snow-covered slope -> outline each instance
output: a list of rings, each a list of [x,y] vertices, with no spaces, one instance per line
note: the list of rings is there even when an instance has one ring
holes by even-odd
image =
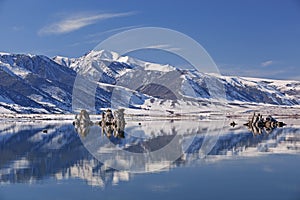
[[[212,74],[206,74],[192,70],[183,70],[167,65],[146,62],[126,56],[121,56],[116,53],[102,50],[100,51],[92,51],[79,58],[69,58],[57,56],[52,59],[45,56],[0,53],[0,112],[34,113],[61,113],[72,112],[72,97],[74,82],[77,74],[87,77],[100,74],[97,86],[96,94],[86,94],[95,96],[96,110],[112,106],[112,98],[118,99],[119,105],[126,105],[132,108],[150,110],[154,107],[158,110],[157,103],[166,109],[178,109],[183,108],[188,109],[188,104],[192,110],[200,106],[207,105],[218,98],[219,94],[227,100],[227,105],[238,106],[245,103],[283,105],[291,106],[300,105],[300,81],[286,81],[223,76]],[[117,97],[112,96],[116,90],[120,91]],[[130,98],[129,106],[126,101]]]
[[[71,101],[72,91],[73,84],[76,76],[75,72],[67,67],[62,66],[44,56],[23,55],[15,54],[8,54],[4,55],[0,55],[0,94],[2,97],[0,103],[1,106],[14,112],[26,112],[30,113],[35,112],[62,112],[69,109]]]
[[[103,76],[100,82],[110,83],[126,87],[156,97],[162,97],[164,92],[162,87],[156,85],[165,86],[178,97],[185,96],[203,99],[213,98],[208,84],[215,82],[219,83],[225,90],[227,100],[234,101],[264,103],[279,105],[300,105],[300,81],[289,81],[248,78],[244,77],[222,76],[211,74],[206,74],[193,70],[185,70],[177,69],[169,65],[162,65],[155,63],[146,62],[126,56],[121,56],[116,53],[102,50],[100,51],[91,51],[86,55],[77,59],[72,59],[67,62],[63,62],[56,59],[58,63],[69,63],[68,66],[76,71],[86,75],[96,68],[102,70]],[[172,94],[168,97],[172,99]]]

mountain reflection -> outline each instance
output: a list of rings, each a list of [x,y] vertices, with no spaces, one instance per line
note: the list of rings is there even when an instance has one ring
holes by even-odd
[[[108,184],[118,184],[119,181],[129,181],[132,175],[124,171],[119,171],[108,168],[92,156],[83,145],[78,134],[71,123],[63,124],[55,122],[44,123],[24,122],[19,122],[15,123],[7,122],[2,125],[0,129],[0,183],[30,183],[52,177],[59,179],[79,178],[85,180],[88,184],[103,187]],[[204,161],[208,162],[231,158],[234,156],[258,156],[262,154],[277,153],[300,153],[300,127],[296,125],[279,129],[275,129],[268,134],[262,134],[254,136],[250,131],[243,127],[233,129],[229,128],[224,128],[222,123],[211,121],[159,121],[144,121],[140,124],[132,118],[126,122],[126,126],[123,138],[115,138],[117,146],[127,151],[135,152],[156,151],[158,143],[166,143],[176,136],[180,136],[177,142],[180,150],[185,149],[181,157],[175,161],[169,160],[167,155],[163,156],[160,161],[143,167],[150,168],[165,162],[172,162],[169,168],[185,165],[190,165]],[[86,135],[90,134],[90,130],[98,125],[91,125],[84,128]],[[213,145],[206,149],[202,147],[207,143],[212,143]],[[189,148],[183,148],[187,143]],[[136,162],[137,165],[146,164]]]

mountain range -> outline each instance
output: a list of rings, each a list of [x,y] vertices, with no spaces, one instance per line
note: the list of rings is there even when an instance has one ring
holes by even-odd
[[[278,80],[238,77],[203,73],[196,70],[181,69],[168,65],[147,62],[126,56],[121,56],[116,53],[103,50],[98,51],[92,51],[78,58],[70,58],[58,56],[51,58],[41,55],[32,55],[0,53],[0,113],[72,113],[74,109],[74,100],[84,107],[85,99],[93,99],[94,104],[87,108],[98,113],[103,109],[110,107],[125,107],[140,111],[149,110],[158,110],[162,107],[164,111],[173,112],[180,109],[191,110],[195,108],[211,108],[211,102],[217,105],[229,107],[233,106],[258,105],[264,104],[286,106],[300,106],[300,81],[286,80]],[[84,77],[82,89],[76,85],[78,76]],[[74,98],[74,90],[78,90],[82,96]],[[95,91],[89,91],[89,84],[95,87]]]

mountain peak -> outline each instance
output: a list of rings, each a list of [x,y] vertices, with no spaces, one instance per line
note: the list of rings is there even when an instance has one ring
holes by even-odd
[[[85,57],[89,57],[96,58],[101,60],[110,61],[114,61],[118,60],[119,57],[120,59],[120,55],[118,53],[105,50],[93,50],[89,52]]]

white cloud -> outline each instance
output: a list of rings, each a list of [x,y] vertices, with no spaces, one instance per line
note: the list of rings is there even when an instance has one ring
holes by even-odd
[[[112,18],[129,16],[134,14],[134,12],[127,12],[125,13],[112,13],[92,14],[87,14],[75,15],[69,16],[64,19],[63,19],[58,22],[53,23],[42,28],[38,31],[39,36],[40,35],[63,34],[71,32],[82,28],[89,25],[97,23],[99,21],[108,19]]]
[[[108,33],[114,32],[118,32],[120,31],[136,28],[141,26],[125,26],[127,27],[122,27],[109,30],[102,32],[86,35],[88,36],[84,37],[88,39],[83,41],[73,43],[68,46],[72,46],[70,47],[74,46],[78,46],[84,44],[95,44],[101,42],[101,40],[96,38],[99,37]]]
[[[267,60],[269,61],[262,62],[261,65],[262,67],[266,67],[271,65],[275,63],[271,60]]]
[[[254,66],[243,64],[230,64],[218,63],[218,66],[222,74],[222,75],[248,77],[265,78],[284,80],[300,80],[300,77],[298,71],[297,71],[299,67],[295,66],[284,66],[278,65],[278,61],[273,61],[272,66],[272,70],[269,69],[271,68],[266,67]]]
[[[168,44],[156,44],[158,45],[154,45],[145,47],[145,48],[154,49],[158,49],[168,51],[174,52],[175,51],[179,51],[182,49],[175,47],[174,47]]]

